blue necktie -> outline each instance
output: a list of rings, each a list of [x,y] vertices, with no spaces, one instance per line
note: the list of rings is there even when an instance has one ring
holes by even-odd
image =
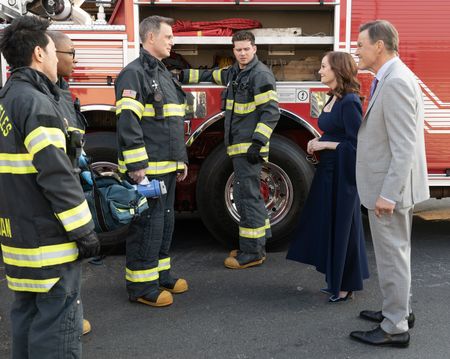
[[[370,94],[369,100],[370,102],[370,98],[371,100],[376,89],[378,82],[379,82],[377,78],[375,77],[372,82],[370,89]]]

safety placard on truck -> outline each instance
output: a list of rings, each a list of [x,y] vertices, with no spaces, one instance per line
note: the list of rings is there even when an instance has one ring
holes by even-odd
[[[280,103],[310,103],[310,93],[309,88],[287,87],[283,86],[281,87],[277,87],[277,92]]]

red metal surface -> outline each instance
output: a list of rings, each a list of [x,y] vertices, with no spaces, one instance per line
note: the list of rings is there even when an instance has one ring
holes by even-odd
[[[425,2],[421,0],[351,0],[352,11],[351,26],[351,48],[355,47],[359,27],[362,23],[379,18],[389,19],[400,32],[400,54],[402,59],[412,70],[421,82],[426,95],[426,127],[427,155],[430,172],[441,173],[450,166],[450,89],[450,22],[447,17],[450,13],[450,0],[432,0]],[[220,98],[221,88],[210,88],[188,87],[187,91],[207,91],[207,115],[203,118],[191,119],[191,129],[192,133],[207,119],[220,112]],[[79,88],[74,90],[80,98],[83,105],[96,104],[114,104],[114,96],[112,88],[103,88],[85,89]],[[130,46],[133,34],[133,0],[121,0],[121,4],[112,18],[114,24],[126,24],[126,30]],[[286,0],[275,1],[271,0],[251,0],[240,2],[239,6],[246,7],[253,5],[281,5],[320,4],[320,0],[306,0],[302,1]],[[171,2],[163,1],[155,1],[161,6],[166,5],[189,6],[194,3],[212,5],[236,5],[235,0],[209,1],[172,0]],[[309,118],[309,104],[281,104],[281,107],[309,121],[317,130],[317,120]],[[340,0],[339,48],[345,43],[347,10],[350,0]],[[366,98],[372,77],[369,73],[359,75]],[[207,141],[194,148],[199,158],[207,152],[214,142]],[[298,132],[292,131],[286,135],[301,144],[307,140]],[[336,4],[334,0],[323,0],[324,5]],[[366,99],[364,106],[368,105]]]
[[[352,0],[352,23],[351,27],[352,41],[356,41],[361,23],[377,19],[386,19],[393,23],[399,32],[400,42],[400,57],[411,69],[420,81],[425,94],[425,102],[426,144],[429,172],[441,173],[450,167],[450,45],[450,0],[431,0],[427,1],[419,0]]]
[[[240,0],[239,3],[243,6],[263,4],[278,5],[278,4],[297,5],[307,4],[320,5],[323,3],[324,5],[336,3],[338,0]],[[235,5],[237,0],[218,0],[214,1],[208,0],[172,0],[169,2],[166,0],[156,0],[155,4],[167,5],[168,4],[178,4],[182,5],[202,3],[210,5],[212,3],[220,5],[227,4]],[[150,0],[147,1],[150,3]]]
[[[376,19],[386,19],[393,23],[399,32],[400,40],[400,55],[402,59],[414,72],[436,95],[442,101],[447,102],[450,108],[450,19],[450,0],[431,0],[427,1],[419,0],[353,0],[352,7],[352,41],[357,39],[359,26],[365,22]]]

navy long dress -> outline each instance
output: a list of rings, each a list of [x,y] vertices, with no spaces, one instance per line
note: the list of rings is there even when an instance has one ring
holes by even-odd
[[[357,192],[355,174],[357,135],[362,118],[362,107],[359,97],[355,94],[346,94],[341,99],[337,99],[330,112],[324,112],[320,115],[318,124],[323,133],[320,141],[340,142],[335,150],[326,150],[320,151],[320,160],[307,199],[286,258],[315,266],[318,271],[325,274],[326,281],[331,293],[337,296],[340,290],[345,291],[355,291],[363,289],[363,280],[369,277],[359,198]]]

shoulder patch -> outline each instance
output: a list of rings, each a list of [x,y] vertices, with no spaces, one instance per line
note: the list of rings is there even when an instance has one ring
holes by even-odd
[[[126,97],[134,99],[136,98],[137,92],[133,90],[128,89],[124,89],[122,93],[122,97]]]

